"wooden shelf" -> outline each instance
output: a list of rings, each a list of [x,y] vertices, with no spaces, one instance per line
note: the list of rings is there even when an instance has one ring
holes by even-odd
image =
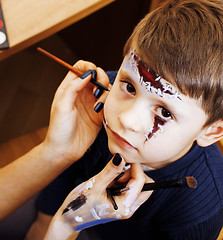
[[[115,0],[43,0],[2,0],[1,3],[6,26],[10,47],[9,49],[0,51],[0,60],[4,59],[21,50],[53,34],[78,21],[83,18],[107,5]]]

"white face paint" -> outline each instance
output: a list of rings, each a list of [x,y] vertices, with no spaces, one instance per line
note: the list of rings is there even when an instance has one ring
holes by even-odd
[[[155,94],[159,97],[164,98],[162,97],[166,96],[175,100],[181,100],[180,97],[180,92],[175,88],[168,82],[159,76],[151,69],[145,66],[145,65],[136,55],[134,51],[131,51],[129,55],[129,61],[132,68],[135,71],[139,78],[139,83],[150,93]],[[158,117],[154,119],[154,123],[152,127],[144,134],[146,141],[149,141],[152,137],[156,137],[156,136],[158,132],[162,133],[164,130],[163,126],[165,125],[165,121],[162,121],[162,119]],[[169,111],[166,111],[166,116],[170,116],[172,115],[167,112]]]
[[[79,216],[75,216],[75,221],[78,222],[83,222],[83,218]]]
[[[86,189],[91,189],[93,186],[95,182],[95,177],[94,177],[86,183]]]
[[[166,95],[171,98],[180,100],[180,92],[168,82],[159,76],[151,69],[145,66],[145,65],[136,55],[134,51],[131,51],[129,55],[129,62],[133,70],[137,74],[139,79],[139,83],[144,86],[147,90],[148,92],[157,94],[159,97],[163,97],[163,95]]]
[[[98,215],[95,209],[96,208],[91,208],[90,211],[93,217],[98,220],[99,219],[101,219]]]

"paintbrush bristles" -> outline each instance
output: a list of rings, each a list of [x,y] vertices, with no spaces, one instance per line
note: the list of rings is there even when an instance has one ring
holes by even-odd
[[[188,186],[188,187],[192,188],[196,188],[197,186],[197,180],[192,176],[188,176],[190,177],[186,177],[187,182]]]

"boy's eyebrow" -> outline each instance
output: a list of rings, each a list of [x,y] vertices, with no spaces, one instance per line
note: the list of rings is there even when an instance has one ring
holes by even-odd
[[[120,78],[125,78],[131,81],[131,82],[135,82],[132,77],[131,74],[129,74],[127,70],[125,70],[121,69],[120,72]]]
[[[175,106],[175,101],[173,102],[168,102],[170,101],[167,102],[162,99],[163,98],[158,98],[158,100],[161,106],[162,106],[167,109],[175,116],[179,116],[179,112]],[[133,83],[137,82],[130,76],[132,75],[128,73],[128,70],[122,69],[120,71],[120,78],[124,78],[128,80],[132,83]],[[170,98],[169,100],[171,100]]]

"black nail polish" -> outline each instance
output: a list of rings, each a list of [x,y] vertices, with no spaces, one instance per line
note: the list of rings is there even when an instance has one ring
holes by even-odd
[[[118,153],[114,156],[113,160],[113,164],[116,166],[117,166],[121,163],[122,159],[120,155]]]
[[[99,98],[102,94],[104,90],[103,89],[99,87],[99,89],[98,87],[94,93],[95,98]]]
[[[94,81],[98,80],[97,79],[97,74],[96,70],[91,70],[92,78],[91,80]]]
[[[98,113],[102,110],[102,109],[104,105],[104,103],[103,102],[100,102],[95,106],[94,111]]]
[[[84,79],[91,74],[92,74],[92,70],[89,70],[87,71],[80,76],[81,79]]]

